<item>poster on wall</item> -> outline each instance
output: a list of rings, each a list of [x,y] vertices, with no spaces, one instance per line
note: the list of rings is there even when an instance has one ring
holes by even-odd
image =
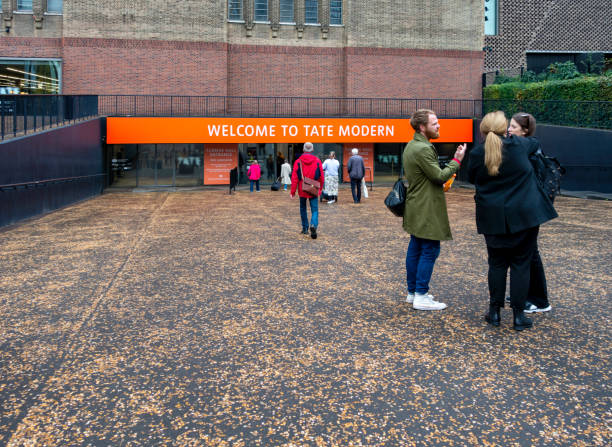
[[[205,144],[204,151],[204,185],[230,185],[230,170],[238,166],[238,144]]]
[[[368,182],[373,181],[374,155],[374,143],[345,143],[343,153],[343,182],[351,182],[347,170],[346,165],[349,159],[352,155],[352,149],[357,148],[359,152],[357,154],[364,158],[365,172],[365,181]]]

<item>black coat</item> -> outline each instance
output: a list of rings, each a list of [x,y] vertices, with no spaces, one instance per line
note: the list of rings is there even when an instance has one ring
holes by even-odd
[[[503,139],[502,162],[497,176],[490,176],[484,162],[484,145],[477,146],[469,153],[468,174],[469,181],[475,185],[476,219],[478,233],[491,235],[516,233],[523,230],[537,226],[558,216],[551,202],[536,182],[536,177],[528,157],[538,149],[540,143],[534,138],[527,138],[512,136]]]

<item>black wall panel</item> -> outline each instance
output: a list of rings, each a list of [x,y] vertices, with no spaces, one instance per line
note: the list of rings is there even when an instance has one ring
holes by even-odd
[[[104,173],[100,118],[82,123],[0,143],[0,227],[56,209],[101,193],[104,183]]]

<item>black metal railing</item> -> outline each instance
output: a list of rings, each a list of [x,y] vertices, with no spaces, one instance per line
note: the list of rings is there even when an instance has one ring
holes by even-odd
[[[345,98],[290,97],[204,96],[116,95],[99,95],[99,115],[110,116],[140,116],[203,117],[342,117],[367,118],[407,118],[418,108],[429,108],[435,110],[441,118],[469,118],[480,115],[481,105],[479,101],[456,99]]]
[[[0,95],[0,140],[21,136],[47,129],[68,124],[84,119],[98,115],[98,97],[94,95]]]
[[[97,116],[186,117],[281,117],[378,118],[409,118],[416,109],[425,108],[434,110],[440,118],[479,118],[489,111],[503,109],[508,117],[519,110],[533,114],[540,123],[568,126],[612,129],[612,101],[563,101],[432,99],[381,98],[267,97],[130,95],[0,95],[0,140],[11,138]]]

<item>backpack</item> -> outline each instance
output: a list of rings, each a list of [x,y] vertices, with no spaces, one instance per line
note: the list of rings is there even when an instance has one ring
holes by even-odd
[[[544,154],[540,147],[536,152],[529,156],[529,158],[534,170],[537,182],[548,198],[553,202],[556,196],[560,193],[561,178],[566,172],[557,159],[553,157]]]

